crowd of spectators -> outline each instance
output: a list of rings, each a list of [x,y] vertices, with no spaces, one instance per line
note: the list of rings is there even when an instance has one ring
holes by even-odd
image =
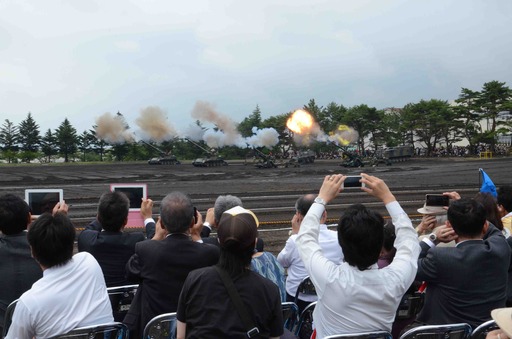
[[[377,177],[361,173],[362,191],[376,198],[386,207],[390,220],[385,224],[383,216],[361,204],[351,205],[341,215],[335,231],[327,228],[326,206],[337,198],[344,200],[342,185],[346,177],[340,174],[326,176],[318,192],[298,197],[291,221],[290,237],[277,257],[264,250],[264,243],[258,236],[259,221],[256,214],[244,208],[240,198],[221,194],[204,216],[195,209],[190,198],[182,192],[171,192],[161,202],[158,220],[153,219],[153,200],[143,198],[140,212],[144,220],[145,232],[124,232],[130,203],[122,192],[107,192],[99,198],[97,216],[77,238],[79,253],[73,255],[75,229],[67,214],[69,206],[63,201],[56,204],[52,211],[32,220],[29,207],[21,198],[11,194],[0,196],[0,273],[0,317],[4,316],[7,305],[18,299],[7,338],[47,338],[65,333],[77,327],[113,322],[115,317],[106,288],[138,283],[137,291],[126,316],[117,320],[127,324],[132,338],[140,338],[145,325],[154,317],[164,313],[177,312],[177,338],[196,338],[247,337],[247,333],[258,332],[262,338],[294,337],[283,325],[281,302],[295,301],[301,310],[315,300],[313,337],[320,338],[330,335],[383,330],[392,332],[395,337],[414,326],[468,323],[474,328],[491,318],[491,311],[512,305],[512,240],[511,236],[512,187],[503,186],[497,192],[482,192],[475,196],[462,198],[457,192],[442,193],[450,199],[450,206],[433,208],[425,205],[417,211],[424,215],[416,228],[384,181]],[[420,293],[425,302],[419,313],[398,321],[397,312],[405,296]],[[314,283],[316,295],[302,295],[296,291],[306,276]]]

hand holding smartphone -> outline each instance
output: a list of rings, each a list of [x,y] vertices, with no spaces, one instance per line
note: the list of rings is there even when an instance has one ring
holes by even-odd
[[[360,182],[360,181],[362,177],[360,176],[346,176],[346,177],[341,187],[342,189],[349,188],[358,188],[365,187],[364,183]]]

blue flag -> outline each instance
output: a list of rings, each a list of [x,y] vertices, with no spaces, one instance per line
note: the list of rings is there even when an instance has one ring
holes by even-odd
[[[497,198],[497,192],[496,187],[492,180],[490,178],[484,171],[481,167],[479,170],[482,176],[482,184],[480,190],[481,193],[490,193],[493,197]]]

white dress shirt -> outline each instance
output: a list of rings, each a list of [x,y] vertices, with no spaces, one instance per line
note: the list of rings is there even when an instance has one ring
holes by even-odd
[[[44,270],[42,278],[33,284],[32,288],[23,294],[17,303],[6,339],[48,338],[66,333],[75,328],[92,325],[96,325],[113,322],[112,310],[101,268],[93,256],[85,251],[73,256],[71,260],[62,266],[52,267]]]
[[[361,271],[345,262],[338,265],[327,259],[318,243],[319,222],[325,207],[321,204],[314,203],[303,220],[297,240],[297,246],[306,268],[315,286],[319,298],[313,314],[314,322],[318,338],[322,338],[328,335],[341,334],[379,330],[391,330],[397,308],[402,297],[413,281],[417,270],[417,261],[420,251],[416,233],[409,218],[397,202],[390,202],[386,207],[391,217],[396,230],[395,246],[397,251],[392,263],[383,269],[378,269],[376,263],[368,270]]]
[[[277,259],[282,266],[287,269],[286,291],[289,295],[294,296],[301,281],[308,276],[308,273],[301,258],[297,249],[296,242],[297,234],[294,234],[288,239],[284,248],[278,255]],[[326,258],[339,265],[343,260],[343,254],[340,245],[339,245],[336,231],[329,230],[325,224],[321,224],[318,239],[319,244]],[[311,295],[300,294],[298,299],[308,302],[312,302],[317,300],[317,296]]]

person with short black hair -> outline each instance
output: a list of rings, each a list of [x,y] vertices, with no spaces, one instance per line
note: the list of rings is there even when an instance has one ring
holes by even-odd
[[[126,269],[125,268],[126,264],[130,258],[135,252],[135,244],[146,239],[144,233],[139,231],[129,232],[124,232],[124,227],[127,225],[130,202],[124,192],[117,191],[103,193],[99,201],[97,213],[97,218],[93,221],[82,231],[78,237],[78,249],[80,252],[85,251],[91,253],[96,259],[100,265],[104,274],[107,287],[128,285],[128,281],[125,276]],[[151,212],[152,205],[152,201],[144,200],[141,205],[141,213],[148,208]],[[150,236],[154,233],[155,223],[146,223],[146,233]],[[147,203],[151,206],[146,207]]]
[[[296,302],[299,308],[299,313],[311,303],[318,299],[316,295],[304,294],[300,293],[297,302],[295,296],[300,283],[309,275],[298,252],[296,243],[297,235],[300,229],[302,221],[313,204],[316,195],[312,194],[307,194],[297,199],[295,205],[295,213],[291,219],[292,229],[291,234],[285,245],[276,258],[282,266],[287,269],[286,288],[286,301]],[[320,224],[318,242],[325,257],[339,265],[343,260],[343,254],[337,238],[337,231],[329,230],[326,224],[327,218],[327,211],[324,211],[320,220]]]
[[[379,214],[368,209],[361,205],[352,206],[342,215],[338,224],[338,238],[346,261],[338,265],[326,258],[318,242],[320,222],[326,205],[339,195],[342,190],[341,186],[346,177],[341,174],[326,176],[317,197],[302,222],[297,240],[298,250],[317,292],[318,300],[313,314],[316,336],[322,338],[329,335],[382,330],[390,331],[400,300],[413,281],[416,273],[418,255],[420,250],[417,239],[417,235],[408,216],[403,210],[383,180],[361,172],[361,182],[366,185],[360,189],[376,197],[384,203],[396,229],[396,253],[392,263],[384,269],[378,269],[377,262],[383,243],[383,219]]]
[[[106,287],[101,269],[94,257],[88,253],[79,253],[73,256],[73,248],[76,230],[67,216],[67,205],[63,202],[58,202],[54,209],[54,215],[47,213],[42,214],[32,223],[28,232],[28,241],[32,251],[32,255],[39,264],[44,273],[42,278],[33,284],[32,288],[22,295],[16,305],[11,324],[6,338],[48,338],[66,333],[78,327],[97,325],[113,321],[112,310]]]
[[[208,267],[192,271],[187,277],[180,296],[177,314],[178,323],[177,328],[177,338],[183,339],[187,337],[196,338],[247,338],[247,332],[252,328],[247,328],[245,322],[240,319],[238,308],[234,306],[234,302],[222,280],[220,274],[224,273],[234,286],[235,293],[239,295],[241,306],[259,332],[258,338],[279,338],[283,332],[283,324],[280,295],[278,287],[273,282],[250,270],[251,260],[257,235],[257,218],[252,211],[237,206],[223,213],[219,223],[218,232],[220,243],[220,258],[216,267]]]
[[[123,322],[127,324],[130,330],[130,337],[140,338],[144,328],[149,321],[157,315],[176,311],[180,292],[184,282],[189,272],[195,269],[216,264],[219,257],[219,247],[190,240],[190,233],[199,236],[203,221],[200,212],[194,213],[194,207],[189,197],[183,193],[175,191],[167,195],[160,204],[160,220],[157,224],[157,235],[164,227],[167,234],[162,240],[154,240],[139,242],[135,245],[135,254],[131,257],[126,266],[128,279],[132,282],[140,284],[128,313]]]
[[[456,236],[456,247],[440,248],[435,246],[444,239],[442,234],[435,234],[431,237],[425,238],[420,242],[422,250],[418,262],[417,280],[426,281],[425,303],[414,325],[431,324],[468,323],[474,328],[491,318],[490,313],[492,309],[505,306],[507,287],[507,280],[510,257],[510,248],[501,231],[486,220],[486,211],[482,204],[472,199],[460,199],[452,202],[447,213],[448,219],[446,232],[454,231]]]
[[[42,271],[40,267],[32,257],[27,238],[27,226],[32,218],[28,204],[21,198],[12,194],[0,195],[0,232],[1,230],[0,241],[0,282],[0,332],[3,326],[5,311],[10,303],[18,298],[31,287],[33,283],[42,277]]]

